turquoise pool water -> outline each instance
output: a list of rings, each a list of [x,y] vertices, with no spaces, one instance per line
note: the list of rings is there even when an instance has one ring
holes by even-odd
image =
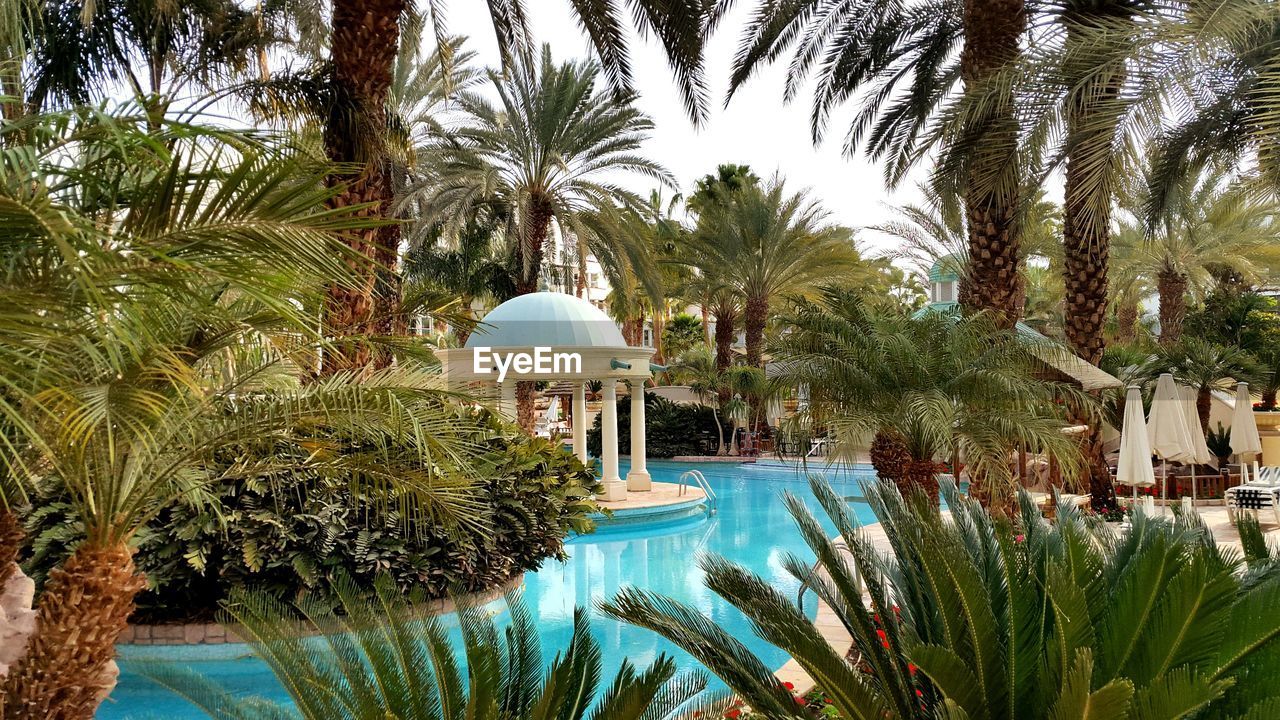
[[[794,596],[798,585],[783,569],[781,559],[787,551],[811,557],[778,496],[785,489],[805,499],[817,511],[804,474],[794,467],[773,463],[742,465],[698,464],[719,498],[719,513],[666,523],[608,528],[570,541],[568,562],[547,561],[537,572],[527,574],[524,594],[542,632],[542,649],[548,660],[568,642],[574,605],[588,606],[630,584],[660,592],[700,608],[774,667],[787,661],[786,653],[754,637],[745,618],[704,586],[695,559],[700,553],[718,553],[755,571],[788,595]],[[123,647],[120,683],[96,716],[102,720],[181,719],[203,717],[191,704],[132,672],[132,663],[144,659],[182,663],[237,693],[281,700],[287,699],[264,665],[254,658],[246,645]],[[697,662],[651,632],[596,616],[594,626],[602,644],[606,679],[611,679],[624,656],[643,666],[663,652],[674,655],[683,669],[697,667]],[[860,482],[873,476],[868,466],[825,469],[810,467],[807,471],[824,473],[840,495],[861,495]],[[655,481],[673,482],[689,465],[652,461],[648,467]],[[862,522],[874,521],[867,505],[853,505]]]

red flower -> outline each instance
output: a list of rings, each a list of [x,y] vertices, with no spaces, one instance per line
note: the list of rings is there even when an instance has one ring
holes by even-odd
[[[882,644],[884,648],[889,648],[890,644],[887,639],[887,635],[884,630],[877,629],[876,633]]]
[[[1021,543],[1025,541],[1025,535],[1023,534],[1019,534],[1014,537],[1016,543]]]
[[[917,670],[917,666],[909,662],[908,667],[909,674],[914,675]]]
[[[802,697],[798,696],[795,696],[794,699],[797,704],[802,705],[806,705],[806,701]]]
[[[742,712],[740,709],[733,709],[725,712],[724,717],[732,720],[741,716]]]
[[[784,682],[783,684],[786,689],[790,691],[790,690],[794,690],[794,684],[790,682]]]

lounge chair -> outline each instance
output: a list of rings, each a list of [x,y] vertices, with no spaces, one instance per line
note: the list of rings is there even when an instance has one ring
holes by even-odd
[[[1261,472],[1259,482],[1232,487],[1225,491],[1225,501],[1229,519],[1234,522],[1239,511],[1252,510],[1256,516],[1262,509],[1271,508],[1276,521],[1280,525],[1280,483],[1275,483],[1277,474]],[[1275,484],[1261,484],[1267,482]]]

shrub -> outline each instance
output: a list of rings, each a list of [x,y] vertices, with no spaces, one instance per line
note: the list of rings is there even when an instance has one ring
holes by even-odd
[[[718,445],[716,424],[712,409],[703,406],[678,404],[656,395],[647,394],[645,398],[646,430],[646,456],[653,458],[668,458],[680,455],[704,455],[715,454]],[[617,400],[619,454],[630,454],[630,397]],[[597,458],[601,455],[602,435],[601,416],[597,415],[594,424],[588,432],[588,451]]]
[[[596,508],[589,496],[599,488],[593,473],[568,452],[544,439],[500,432],[495,423],[491,449],[479,471],[482,481],[473,496],[476,523],[446,529],[430,518],[405,516],[398,507],[359,491],[358,484],[339,478],[237,476],[215,485],[208,496],[184,498],[163,510],[138,536],[136,561],[148,580],[148,589],[139,596],[135,620],[157,622],[211,618],[232,588],[248,587],[288,601],[310,590],[313,597],[330,597],[334,579],[344,573],[366,588],[380,572],[387,574],[402,590],[421,589],[430,597],[442,597],[453,587],[473,592],[500,584],[518,572],[536,569],[546,558],[563,558],[565,537],[571,532],[584,533],[594,529],[589,516]],[[54,484],[26,518],[32,546],[24,566],[39,581],[73,551],[83,534],[80,524]]]

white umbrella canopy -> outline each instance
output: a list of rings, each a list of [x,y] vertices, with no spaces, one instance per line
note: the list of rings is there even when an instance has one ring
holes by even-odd
[[[1183,386],[1179,388],[1186,420],[1186,426],[1191,444],[1188,461],[1192,467],[1192,504],[1196,501],[1197,487],[1197,482],[1195,466],[1199,464],[1208,464],[1213,462],[1214,456],[1208,448],[1196,405],[1198,392],[1194,388]]]
[[[1247,383],[1240,382],[1237,387],[1230,431],[1231,449],[1238,456],[1242,468],[1243,480],[1247,481],[1248,460],[1257,458],[1248,458],[1247,455],[1256,455],[1262,451],[1260,438],[1252,408],[1252,400]]]
[[[1165,373],[1159,376],[1147,424],[1148,439],[1153,454],[1166,461],[1181,462],[1193,462],[1192,441],[1186,425],[1186,415],[1181,396],[1171,374]]]
[[[1124,417],[1122,424],[1120,451],[1116,477],[1116,483],[1133,486],[1134,504],[1135,509],[1137,504],[1137,487],[1150,487],[1155,484],[1154,470],[1151,459],[1152,453],[1143,412],[1143,404],[1140,389],[1136,386],[1130,386],[1127,391]]]
[[[1147,424],[1148,436],[1153,454],[1165,461],[1184,463],[1194,462],[1193,444],[1186,425],[1186,414],[1180,393],[1171,373],[1164,373],[1159,376]],[[1167,508],[1168,477],[1166,472],[1162,481],[1162,493]]]

